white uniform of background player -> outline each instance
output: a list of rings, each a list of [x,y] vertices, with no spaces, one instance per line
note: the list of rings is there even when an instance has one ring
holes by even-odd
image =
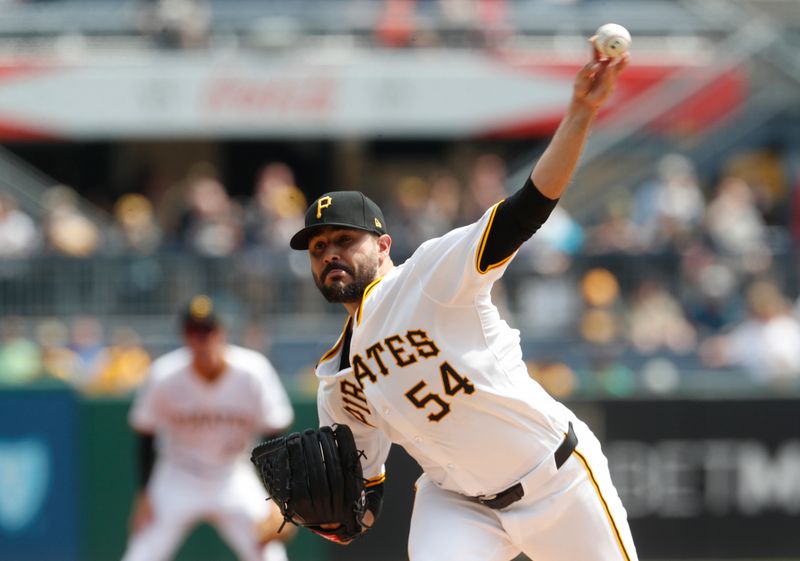
[[[401,445],[420,464],[424,473],[418,481],[409,539],[409,554],[411,561],[508,561],[523,552],[535,561],[635,561],[636,553],[623,507],[610,478],[607,462],[592,431],[567,408],[553,399],[528,374],[521,351],[519,333],[503,322],[490,298],[491,285],[501,276],[519,245],[545,220],[573,172],[593,117],[609,94],[627,58],[611,63],[596,58],[579,73],[571,106],[526,186],[512,197],[488,210],[478,222],[424,243],[405,264],[395,267],[389,257],[391,238],[386,234],[380,209],[360,192],[331,192],[313,202],[306,215],[306,227],[291,240],[293,249],[308,249],[316,283],[329,300],[343,303],[351,314],[339,342],[318,363],[320,424],[348,423],[365,455],[362,461],[365,476],[373,486],[383,485],[385,460],[392,442]]]
[[[134,519],[141,515],[142,501],[150,512],[143,520],[136,520],[123,561],[158,561],[170,559],[192,526],[204,521],[212,524],[241,561],[286,561],[285,549],[280,540],[261,545],[256,527],[277,507],[264,499],[264,489],[249,459],[248,453],[258,435],[273,435],[286,429],[293,421],[293,410],[276,372],[263,354],[225,343],[215,316],[210,315],[210,299],[200,297],[194,299],[190,308],[199,313],[199,318],[185,320],[184,333],[187,345],[156,360],[144,385],[135,400],[130,415],[130,423],[138,432],[156,435],[158,458],[145,493],[135,508]],[[192,345],[218,348],[221,366],[212,381],[199,375],[193,359]],[[211,325],[208,334],[203,333],[202,325]]]

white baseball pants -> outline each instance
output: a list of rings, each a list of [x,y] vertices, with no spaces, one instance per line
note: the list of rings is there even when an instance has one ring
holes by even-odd
[[[157,465],[147,490],[154,510],[154,520],[140,532],[131,536],[122,561],[166,561],[172,558],[190,530],[202,521],[212,524],[240,561],[288,561],[283,543],[273,541],[262,547],[258,542],[254,527],[257,522],[267,517],[270,508],[277,508],[265,500],[266,493],[253,468],[249,465],[241,463],[227,477],[204,478],[168,464]]]
[[[439,488],[424,474],[418,481],[409,539],[409,556],[411,561],[510,561],[522,552],[535,561],[638,561],[624,508],[611,481],[607,461],[601,450],[599,441],[583,422],[573,418],[573,423],[578,439],[577,448],[558,471],[553,460],[530,479],[536,481],[520,500],[504,509],[494,510],[468,497]]]

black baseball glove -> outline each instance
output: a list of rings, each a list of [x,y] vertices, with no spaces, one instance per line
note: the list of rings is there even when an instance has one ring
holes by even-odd
[[[335,428],[325,426],[271,439],[259,445],[252,451],[251,460],[257,467],[262,480],[270,495],[280,509],[285,521],[308,528],[326,538],[339,543],[348,543],[361,534],[367,527],[363,522],[366,511],[366,495],[359,453],[350,428],[346,425],[335,425]]]

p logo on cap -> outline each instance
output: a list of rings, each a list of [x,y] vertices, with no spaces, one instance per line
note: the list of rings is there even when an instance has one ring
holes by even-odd
[[[317,207],[316,218],[321,220],[322,216],[322,211],[327,208],[331,206],[333,199],[329,196],[322,196],[317,201]]]
[[[317,199],[307,208],[305,216],[305,226],[293,236],[290,242],[290,247],[297,250],[303,250],[308,249],[309,239],[320,229],[324,227],[335,227],[359,229],[379,235],[386,234],[384,217],[379,207],[370,199],[362,193],[357,191],[335,191],[324,194]]]

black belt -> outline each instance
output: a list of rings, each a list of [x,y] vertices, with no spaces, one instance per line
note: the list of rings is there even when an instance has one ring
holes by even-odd
[[[524,490],[521,483],[516,484],[501,492],[489,497],[477,497],[476,499],[481,503],[493,509],[501,509],[506,507],[521,499],[524,495]],[[570,456],[577,446],[578,440],[571,422],[568,425],[568,430],[563,441],[555,451],[553,455],[557,470],[561,467]]]

